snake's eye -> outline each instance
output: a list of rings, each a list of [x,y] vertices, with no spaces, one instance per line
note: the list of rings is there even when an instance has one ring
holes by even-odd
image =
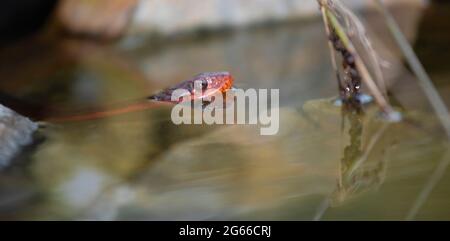
[[[206,80],[202,80],[202,90],[205,91],[208,87],[208,81]]]

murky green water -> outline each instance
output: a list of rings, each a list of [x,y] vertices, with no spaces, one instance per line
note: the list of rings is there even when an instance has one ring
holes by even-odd
[[[262,28],[258,27],[195,39],[158,43],[128,38],[115,46],[101,46],[83,41],[67,40],[56,42],[36,41],[16,47],[1,54],[0,76],[7,81],[0,82],[3,103],[23,114],[40,119],[51,117],[58,110],[68,114],[84,109],[99,108],[143,97],[201,72],[227,70],[234,74],[239,88],[280,88],[280,132],[274,136],[260,136],[258,125],[209,126],[174,125],[170,120],[170,107],[164,106],[108,118],[51,125],[37,133],[35,144],[23,151],[10,167],[0,173],[0,219],[129,219],[162,220],[272,219],[278,220],[343,219],[449,219],[450,176],[444,165],[450,157],[448,143],[440,125],[414,78],[395,61],[397,51],[387,44],[380,53],[394,53],[385,57],[393,63],[389,71],[393,104],[404,113],[406,121],[399,123],[388,123],[379,117],[376,106],[367,105],[363,115],[345,113],[331,103],[336,91],[321,19]],[[417,50],[443,95],[448,97],[450,71],[445,67],[438,68],[435,59],[444,59],[449,41],[428,42],[438,38],[427,38],[437,23],[430,20],[436,13],[416,11],[407,11],[410,18],[417,16],[418,26],[412,21],[406,21],[410,37],[417,35]],[[379,21],[371,21],[370,25],[377,34],[386,31]]]

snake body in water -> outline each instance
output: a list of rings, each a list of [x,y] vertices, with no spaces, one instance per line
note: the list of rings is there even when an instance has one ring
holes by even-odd
[[[181,101],[181,100],[173,101],[172,99],[172,95],[175,90],[180,89],[187,90],[190,94],[189,98],[181,98],[183,100],[188,99],[190,100],[201,99],[205,97],[203,93],[208,93],[208,95],[213,95],[219,93],[224,93],[232,88],[234,80],[233,76],[228,72],[206,72],[197,75],[190,79],[185,80],[176,85],[169,88],[165,89],[158,93],[149,97],[138,100],[121,107],[104,110],[94,111],[73,115],[56,116],[45,119],[44,122],[51,123],[56,123],[92,120],[102,118],[138,111],[144,110],[165,104],[177,103]],[[196,93],[195,83],[201,83],[202,94]]]

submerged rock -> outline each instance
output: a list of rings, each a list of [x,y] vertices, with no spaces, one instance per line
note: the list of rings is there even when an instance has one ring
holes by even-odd
[[[0,104],[0,170],[10,164],[11,159],[20,149],[22,147],[28,144],[32,141],[32,135],[38,127],[38,125],[27,118],[20,115],[16,113],[10,109]]]

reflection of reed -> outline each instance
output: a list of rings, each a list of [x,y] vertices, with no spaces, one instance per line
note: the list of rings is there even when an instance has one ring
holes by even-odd
[[[361,142],[363,126],[359,114],[353,112],[347,113],[349,112],[344,112],[344,116],[347,116],[350,126],[349,132],[350,140],[350,144],[344,148],[343,156],[340,162],[340,174],[338,186],[338,190],[345,189],[345,186],[347,186],[351,180],[348,176],[349,172],[353,169],[354,164],[357,159],[359,159],[362,154],[361,146],[362,140]],[[345,122],[345,118],[343,121]]]
[[[344,121],[347,117],[350,126],[349,130],[350,144],[344,148],[344,153],[340,162],[339,179],[338,186],[332,197],[333,203],[337,204],[343,201],[350,196],[366,191],[381,184],[384,179],[385,167],[386,167],[384,158],[378,158],[373,162],[368,162],[368,158],[373,149],[385,132],[389,124],[384,124],[371,138],[367,146],[362,151],[362,141],[363,125],[359,111],[344,111]]]
[[[337,187],[332,193],[330,197],[326,197],[317,210],[314,220],[320,220],[330,206],[335,206],[354,196],[370,190],[381,185],[385,179],[387,156],[377,158],[369,163],[369,155],[373,152],[374,148],[381,138],[389,126],[389,123],[384,123],[378,131],[372,135],[366,147],[363,149],[362,140],[364,127],[362,119],[364,113],[362,111],[361,106],[357,106],[351,104],[342,106],[343,120],[343,131],[347,120],[349,125],[348,133],[350,140],[349,144],[343,149],[343,155],[340,161]]]

